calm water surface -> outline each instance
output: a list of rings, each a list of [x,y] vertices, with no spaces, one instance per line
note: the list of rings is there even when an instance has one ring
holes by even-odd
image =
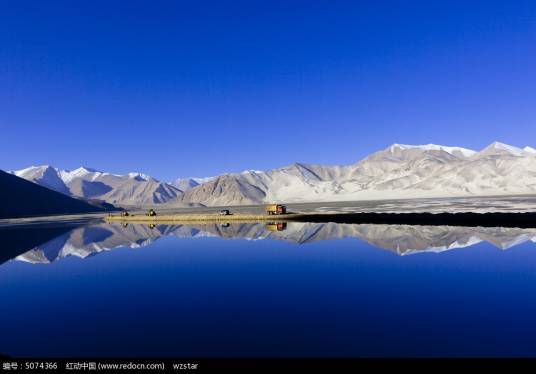
[[[0,353],[15,356],[256,356],[328,356],[536,356],[536,229],[472,228],[291,223],[287,225],[243,224],[191,226],[147,226],[98,223],[79,227],[0,228],[0,283],[1,317]]]

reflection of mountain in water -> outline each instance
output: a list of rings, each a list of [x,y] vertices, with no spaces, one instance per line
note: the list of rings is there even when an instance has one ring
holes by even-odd
[[[0,263],[1,264],[43,243],[54,241],[54,239],[72,230],[73,225],[40,225],[29,230],[28,229],[16,226],[12,227],[0,227]]]
[[[297,223],[278,225],[261,223],[189,225],[159,225],[151,227],[144,225],[126,225],[102,223],[89,226],[79,227],[69,232],[64,233],[15,258],[19,260],[34,263],[48,263],[60,258],[71,256],[85,258],[96,253],[121,247],[135,248],[149,245],[160,237],[173,236],[184,238],[211,237],[252,240],[267,239],[282,240],[300,244],[318,241],[345,238],[356,238],[367,242],[377,247],[390,250],[401,255],[423,252],[437,252],[466,247],[485,241],[501,249],[506,249],[527,241],[536,241],[536,229],[459,227],[443,226],[377,225],[366,224]]]

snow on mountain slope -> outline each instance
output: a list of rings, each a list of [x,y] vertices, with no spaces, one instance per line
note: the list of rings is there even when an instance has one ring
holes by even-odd
[[[86,167],[81,167],[71,171],[58,169],[48,166],[33,167],[13,172],[14,174],[43,186],[68,195],[85,198],[103,200],[111,204],[140,205],[157,204],[171,202],[175,202],[182,191],[170,185],[161,182],[145,174],[139,173],[130,173],[126,175],[114,174],[100,171]]]
[[[161,182],[145,174],[137,173],[118,175],[83,167],[69,172],[47,167],[35,167],[17,171],[22,177],[56,190],[76,196],[102,199],[112,204],[141,205],[173,203],[215,205],[233,205],[256,204],[267,202],[350,201],[354,200],[438,197],[536,194],[536,150],[530,147],[520,148],[498,142],[494,142],[479,152],[464,148],[431,144],[415,145],[394,144],[370,155],[355,164],[340,166],[328,166],[299,163],[267,171],[248,170],[240,173],[228,173],[215,177],[178,179],[170,184]]]
[[[477,153],[476,151],[460,147],[451,147],[433,144],[421,145],[413,145],[395,144],[391,147],[398,147],[404,149],[410,149],[433,150],[441,150],[453,155],[461,157],[469,157]]]
[[[67,196],[15,175],[0,171],[0,218],[14,218],[34,216],[40,216],[56,214],[70,214],[96,212],[101,212],[105,209],[90,204],[84,201]]]
[[[226,183],[220,185],[215,190],[213,184],[203,184],[191,188],[182,198],[183,202],[210,205],[227,205],[272,202],[341,201],[400,198],[527,194],[536,193],[536,153],[496,142],[479,152],[464,148],[435,145],[414,146],[395,144],[385,149],[374,153],[353,165],[341,166],[323,166],[298,163],[285,167],[264,172],[256,172],[236,174],[225,174]],[[255,194],[243,192],[255,190]]]
[[[474,155],[475,158],[479,158],[491,156],[512,156],[521,157],[527,153],[522,149],[502,143],[498,142],[494,142],[485,148],[481,151]]]
[[[60,176],[58,170],[52,167],[47,165],[41,166],[34,166],[24,169],[12,172],[17,176],[38,184],[42,186],[65,194],[69,194],[68,188]]]

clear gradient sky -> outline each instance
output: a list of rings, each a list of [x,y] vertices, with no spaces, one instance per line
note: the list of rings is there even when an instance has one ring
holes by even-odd
[[[392,143],[459,145],[479,150],[496,139],[516,146],[536,145],[536,1],[508,1],[280,1],[16,1],[0,0],[0,169],[16,169],[32,165],[48,164],[69,169],[82,165],[117,173],[141,171],[163,180],[189,176],[207,176],[224,172],[280,167],[297,161],[326,164],[348,164]]]

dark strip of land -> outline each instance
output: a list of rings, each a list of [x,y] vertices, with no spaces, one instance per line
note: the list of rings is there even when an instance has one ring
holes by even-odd
[[[485,227],[505,227],[536,228],[536,213],[529,213],[334,213],[297,215],[292,221],[309,222],[325,222],[363,224],[392,224],[415,225],[434,225],[463,226],[474,227],[478,226]]]

